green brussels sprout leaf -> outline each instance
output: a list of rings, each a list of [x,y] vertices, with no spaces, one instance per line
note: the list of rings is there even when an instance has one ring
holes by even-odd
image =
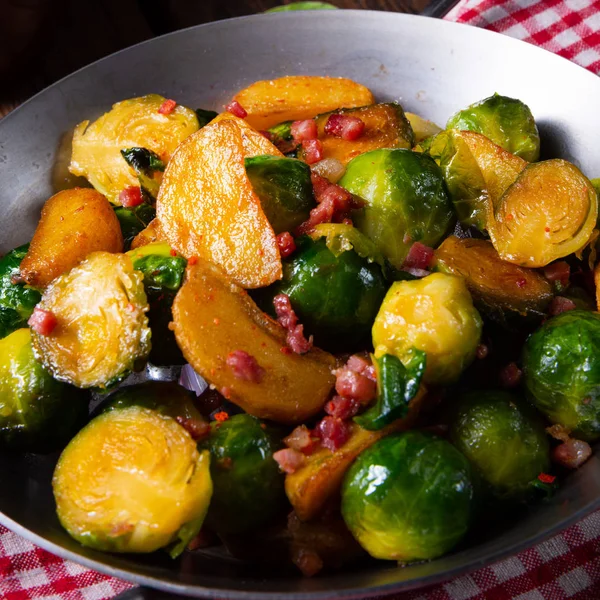
[[[156,153],[148,149],[139,147],[133,147],[126,149],[122,149],[121,154],[125,160],[134,170],[138,178],[141,187],[151,198],[155,199],[158,193],[159,183],[154,177],[155,172],[163,172],[165,168],[165,164]]]
[[[355,417],[354,421],[364,428],[370,430],[379,430],[396,420],[405,417],[408,411],[408,405],[418,392],[426,365],[426,353],[415,349],[412,357],[406,367],[395,355],[385,354],[379,358],[374,359],[377,375],[378,398],[375,405],[360,416]]]
[[[156,215],[155,209],[149,203],[145,202],[135,207],[129,208],[115,205],[114,210],[120,224],[123,236],[125,249],[129,249],[131,243],[136,236],[149,225]]]
[[[530,488],[531,488],[539,495],[541,495],[544,500],[548,500],[553,497],[558,489],[558,484],[555,480],[551,483],[542,482],[538,477],[529,483]]]
[[[19,267],[29,248],[28,244],[12,250],[0,259],[0,340],[12,332],[22,327],[26,327],[29,318],[35,306],[41,299],[41,294],[35,289],[22,283],[13,283],[14,278],[19,275]]]
[[[275,141],[291,141],[292,139],[291,126],[294,121],[286,121],[279,124],[275,125],[271,127],[267,130],[275,139]]]
[[[598,194],[598,195],[600,199],[600,178],[596,178],[590,180],[592,184],[596,190]]]
[[[282,12],[300,10],[328,10],[339,8],[327,2],[305,1],[293,2],[289,4],[271,8],[265,11],[265,13]]]
[[[208,124],[211,121],[218,116],[218,112],[199,108],[195,110],[195,112],[199,123],[199,127],[201,128]]]

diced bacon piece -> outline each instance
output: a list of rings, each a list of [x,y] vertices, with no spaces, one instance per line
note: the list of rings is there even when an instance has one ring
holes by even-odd
[[[276,237],[277,244],[282,258],[285,258],[289,256],[296,250],[296,246],[295,241],[293,237],[290,233],[286,231],[279,234]]]
[[[341,368],[336,373],[336,383],[335,387],[338,394],[356,401],[362,404],[367,404],[376,397],[377,391],[376,382],[362,374],[351,370],[347,368]]]
[[[291,329],[296,326],[298,319],[293,309],[288,295],[284,294],[279,294],[274,297],[273,302],[278,322],[286,329]]]
[[[330,115],[325,126],[325,133],[332,136],[339,137],[347,141],[353,141],[359,138],[363,135],[365,128],[365,124],[360,118],[338,113]]]
[[[308,139],[310,140],[305,140],[301,143],[304,154],[304,158],[307,164],[313,164],[319,161],[323,158],[323,148],[321,142],[317,139]]]
[[[179,424],[190,433],[191,437],[196,441],[206,438],[210,432],[210,427],[209,423],[203,420],[178,416],[176,419]]]
[[[500,379],[501,385],[505,388],[514,388],[518,386],[521,380],[522,376],[522,372],[514,362],[510,362],[506,367],[504,367],[500,373]]]
[[[291,448],[285,448],[278,451],[273,454],[273,458],[278,464],[281,470],[288,474],[294,474],[299,468],[303,466],[305,462],[305,456],[300,452]]]
[[[554,449],[552,453],[552,458],[554,462],[568,468],[575,469],[580,467],[591,456],[592,450],[590,446],[587,442],[577,439],[571,438],[561,444]]]
[[[285,140],[280,138],[276,139],[274,143],[281,153],[285,155],[296,151],[300,145],[300,143],[296,141],[292,140]]]
[[[119,201],[123,207],[130,208],[135,207],[143,203],[143,198],[140,186],[128,186],[121,191],[119,195]]]
[[[35,307],[28,321],[29,327],[39,335],[48,336],[50,335],[57,325],[57,317],[50,311]]]
[[[311,431],[304,425],[300,425],[293,430],[283,441],[288,447],[306,454],[311,454],[315,447],[315,442],[311,436]]]
[[[227,366],[232,369],[235,377],[241,380],[248,381],[254,383],[260,383],[264,374],[264,370],[258,363],[255,357],[242,350],[235,350],[228,355],[226,359]]]
[[[313,119],[302,120],[294,121],[291,126],[291,132],[293,139],[299,142],[310,140],[316,140],[318,137],[318,131],[316,121]]]
[[[328,179],[324,177],[313,171],[311,173],[311,181],[313,188],[314,195],[318,202],[320,197],[323,193],[331,184]]]
[[[371,362],[365,357],[364,357],[357,354],[350,356],[345,366],[349,369],[358,373],[363,373],[368,367],[372,366]]]
[[[403,268],[420,269],[424,270],[429,267],[434,256],[434,250],[420,242],[414,242],[411,246],[403,264]]]
[[[247,116],[247,112],[239,102],[233,99],[225,108],[225,112],[226,111],[238,117],[243,119]]]
[[[346,420],[354,416],[360,411],[361,403],[351,398],[336,395],[324,407],[325,412],[329,415],[344,420]]]
[[[266,130],[260,130],[259,133],[268,140],[272,142],[276,141],[275,140],[275,136],[270,132]]]
[[[176,107],[177,106],[177,102],[171,99],[166,99],[161,105],[158,110],[158,113],[165,115],[168,115],[172,113]]]
[[[571,299],[561,296],[557,296],[552,299],[548,311],[550,316],[555,316],[564,312],[570,311],[576,309],[576,305]]]
[[[326,416],[318,423],[314,431],[315,435],[320,439],[323,446],[329,450],[334,451],[341,447],[350,437],[351,429],[347,422],[332,416]]]
[[[565,261],[557,261],[546,266],[543,270],[544,276],[550,281],[559,283],[563,289],[568,286],[570,277],[570,265]]]
[[[313,345],[313,337],[312,335],[307,339],[304,334],[304,326],[300,324],[288,331],[286,342],[293,352],[300,354],[304,354],[310,351]]]

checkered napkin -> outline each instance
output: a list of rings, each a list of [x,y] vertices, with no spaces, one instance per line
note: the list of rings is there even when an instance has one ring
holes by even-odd
[[[449,582],[423,590],[396,595],[392,600],[565,600],[600,600],[600,511],[591,515],[556,537],[518,555]],[[540,46],[567,58],[600,75],[600,0],[463,0],[446,18],[501,32]],[[107,600],[130,587],[128,583],[109,577],[49,554],[17,535],[0,526],[0,600]]]

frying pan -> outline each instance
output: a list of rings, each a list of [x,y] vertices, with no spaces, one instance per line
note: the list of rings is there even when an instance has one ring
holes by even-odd
[[[565,60],[533,46],[494,33],[454,23],[410,15],[348,10],[260,15],[202,25],[139,44],[86,67],[43,91],[0,122],[0,253],[31,239],[42,205],[56,188],[74,185],[66,176],[70,133],[75,123],[100,115],[116,101],[154,91],[192,107],[221,108],[235,91],[256,80],[292,74],[312,74],[349,77],[369,86],[380,100],[399,100],[406,109],[443,124],[454,111],[496,92],[522,99],[530,106],[539,124],[545,157],[559,156],[574,162],[591,177],[600,175],[598,108],[600,104],[600,78]],[[600,506],[600,460],[595,456],[567,479],[554,498],[519,519],[435,561],[399,568],[392,563],[368,562],[350,570],[306,579],[275,570],[266,570],[218,555],[188,553],[175,562],[158,553],[148,556],[102,554],[79,546],[61,529],[55,515],[50,483],[56,456],[16,456],[4,454],[0,456],[0,522],[49,551],[92,568],[160,590],[204,598],[259,599],[284,596],[290,600],[326,598],[354,598],[406,590],[432,584],[485,565],[523,549],[564,528]],[[495,515],[488,515],[490,533],[494,530]]]

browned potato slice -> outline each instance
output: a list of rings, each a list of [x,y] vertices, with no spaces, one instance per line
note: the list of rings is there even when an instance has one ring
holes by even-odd
[[[258,154],[282,155],[266,138],[254,131],[241,120],[229,115],[217,119],[191,136],[180,145],[166,169],[157,201],[157,215],[163,239],[186,258],[195,256],[207,259],[221,266],[234,281],[247,289],[265,286],[281,278],[282,270],[281,260],[274,232],[264,213],[244,168],[244,158]]]
[[[595,228],[598,214],[598,196],[592,184],[573,164],[561,159],[554,159],[528,165],[502,197],[488,223],[488,230],[493,244],[502,259],[522,266],[533,267],[542,267],[555,260],[580,251],[588,244]]]
[[[200,375],[216,386],[223,395],[252,415],[288,424],[303,422],[321,410],[335,382],[332,370],[335,365],[334,357],[316,348],[303,355],[281,351],[286,347],[286,331],[258,308],[244,290],[233,283],[215,266],[200,259],[196,265],[188,266],[185,283],[177,294],[173,307],[173,327],[177,341],[186,359]],[[256,382],[239,379],[226,363],[227,357],[236,350],[244,351],[256,359],[262,371],[262,378]]]
[[[319,514],[329,498],[339,490],[345,473],[358,455],[379,440],[390,433],[410,428],[413,424],[418,414],[425,391],[422,387],[416,397],[410,402],[408,415],[403,419],[397,421],[378,431],[372,431],[364,429],[355,423],[351,424],[352,431],[349,439],[343,446],[334,452],[322,447],[311,455],[307,456],[305,464],[294,473],[286,476],[285,483],[285,489],[289,500],[299,518],[303,520],[310,520]]]
[[[133,239],[130,247],[132,250],[155,242],[161,241],[159,224],[156,218],[149,223],[147,227],[143,230]]]
[[[248,113],[247,122],[257,129],[265,129],[284,121],[311,118],[319,114],[332,111],[339,108],[351,108],[373,104],[375,99],[368,88],[349,79],[341,78],[313,76],[287,76],[278,79],[258,81],[237,93],[234,99],[238,101]]]
[[[77,265],[89,254],[96,251],[104,251],[114,253],[123,251],[123,240],[119,222],[107,199],[96,190],[84,188],[74,188],[57,193],[46,202],[42,210],[41,217],[27,253],[20,265],[20,276],[27,284],[43,289],[54,279]]]

